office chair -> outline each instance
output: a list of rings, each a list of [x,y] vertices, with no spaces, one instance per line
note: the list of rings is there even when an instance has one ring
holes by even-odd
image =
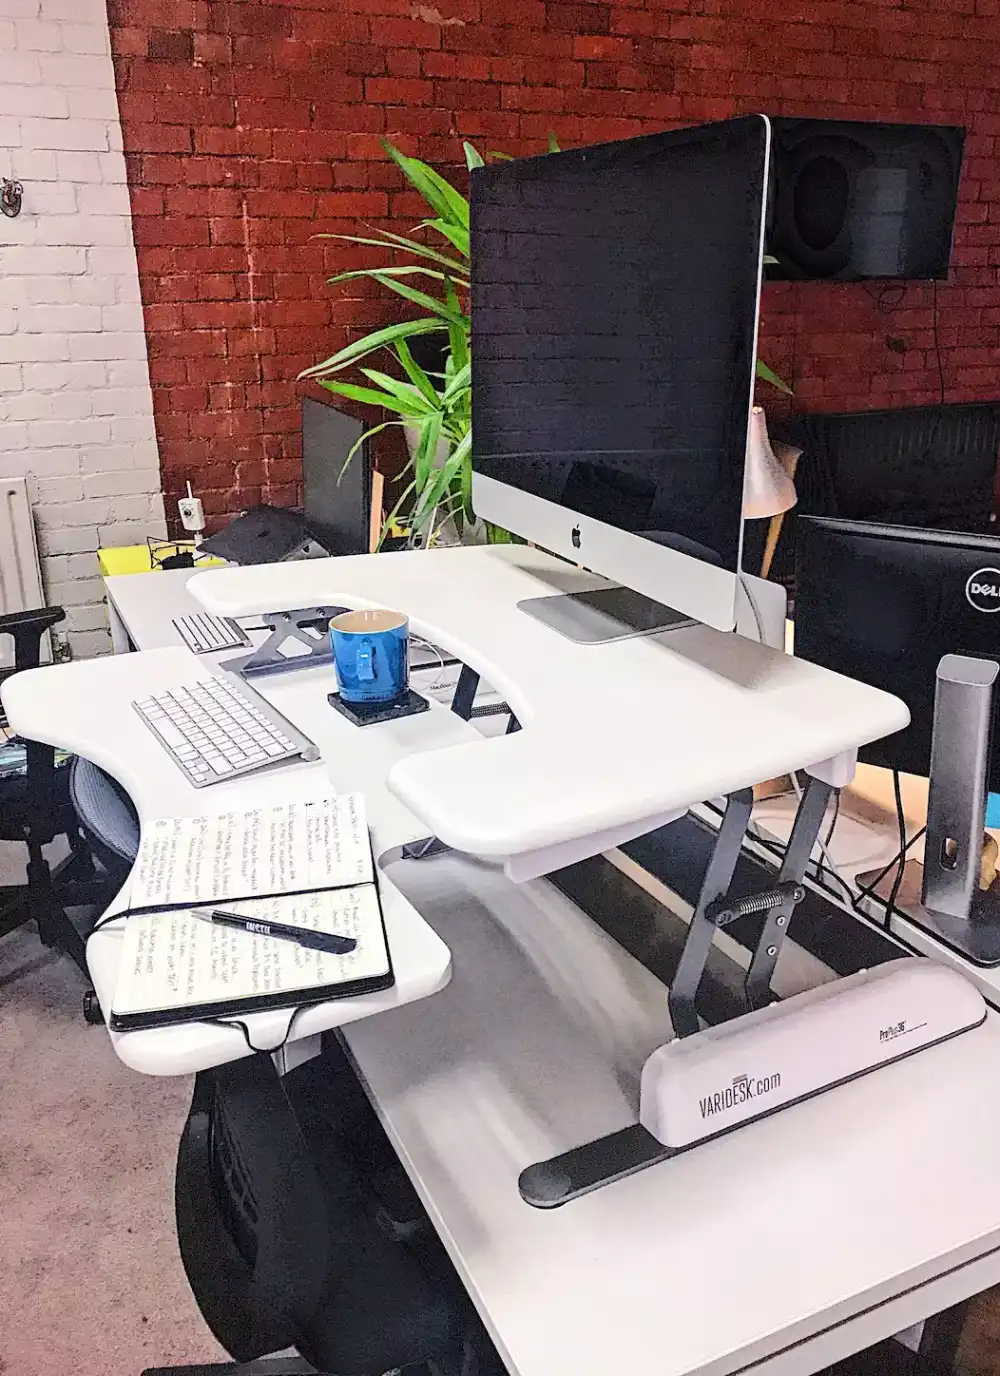
[[[127,834],[121,809],[130,810],[136,846],[139,830],[133,809],[116,784],[89,762],[73,759],[67,767],[56,767],[54,748],[37,742],[24,741],[24,768],[0,780],[0,840],[25,843],[28,853],[25,883],[0,887],[0,938],[34,919],[42,942],[69,955],[88,979],[84,941],[68,916],[67,908],[82,906],[105,907],[124,880],[135,854],[116,854],[113,846],[104,850],[78,821],[75,794],[88,798],[89,813],[99,817],[102,807],[115,820],[108,824],[119,840]],[[0,633],[14,638],[14,673],[40,665],[42,635],[66,616],[62,608],[46,608],[0,615]],[[69,855],[53,867],[49,863],[42,849],[63,834],[69,839]],[[103,1020],[92,990],[84,996],[84,1014],[91,1023]],[[95,865],[95,856],[102,862],[100,871]]]
[[[138,851],[140,838],[139,820],[130,797],[119,784],[91,761],[79,756],[72,759],[69,772],[69,796],[80,828],[93,852],[97,855],[109,876],[109,881],[120,887],[127,877]]]
[[[25,765],[22,771],[0,780],[0,841],[23,842],[29,851],[25,883],[0,887],[0,937],[35,919],[42,944],[63,950],[87,974],[84,943],[65,912],[72,899],[82,896],[69,893],[65,886],[74,879],[90,880],[93,874],[91,859],[78,829],[68,790],[68,770],[56,767],[53,747],[29,741],[24,743]],[[43,633],[65,618],[63,609],[55,607],[0,615],[0,633],[13,637],[15,649],[13,673],[39,666]],[[62,834],[68,837],[71,849],[68,857],[53,869],[41,849]]]
[[[178,1241],[187,1277],[205,1321],[235,1363],[151,1369],[143,1376],[208,1376],[320,1372],[338,1376],[376,1376],[393,1369],[416,1368],[446,1376],[500,1376],[503,1370],[343,1053],[334,1042],[324,1053],[280,1078],[269,1055],[261,1053],[199,1073],[178,1154],[175,1198]],[[257,1360],[293,1347],[299,1355]]]

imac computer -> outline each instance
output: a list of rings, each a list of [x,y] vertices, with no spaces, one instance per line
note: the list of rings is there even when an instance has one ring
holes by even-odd
[[[979,884],[987,792],[1000,792],[1000,751],[992,720],[1000,654],[1000,538],[978,535],[799,516],[796,566],[795,655],[897,695],[909,706],[912,721],[906,729],[858,751],[862,761],[930,778],[927,835],[919,892],[903,882],[898,906],[914,921],[979,965],[1000,965],[1000,898],[994,889],[983,890]]]
[[[477,514],[624,587],[531,600],[520,605],[577,640],[600,640],[656,630],[695,619],[723,630],[733,630],[741,556],[744,473],[754,379],[770,132],[766,116],[750,117],[479,168],[471,178],[473,501]]]

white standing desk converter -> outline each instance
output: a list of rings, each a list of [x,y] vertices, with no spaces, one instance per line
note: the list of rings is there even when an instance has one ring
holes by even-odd
[[[425,861],[392,863],[387,876],[406,906],[451,953],[452,981],[437,994],[350,1025],[344,1033],[387,1129],[513,1376],[606,1376],[609,1371],[649,1371],[661,1376],[722,1376],[735,1371],[808,1374],[1000,1280],[1000,1099],[992,1091],[1000,1058],[1000,1020],[992,1014],[982,1028],[547,1213],[532,1209],[517,1195],[517,1172],[533,1161],[634,1119],[639,1068],[651,1049],[670,1035],[664,987],[543,878],[514,885],[498,864],[449,853]],[[191,670],[197,661],[178,650],[44,670],[10,681],[4,693],[18,729],[88,753],[127,784],[143,817],[184,806],[187,783],[124,705],[148,671]],[[366,789],[379,842],[427,830],[383,784],[397,761],[417,751],[491,748],[449,713],[432,711],[407,723],[412,737],[379,727],[358,733],[332,712],[323,736],[324,765],[294,766],[305,787],[309,777]],[[322,669],[267,684],[268,695],[303,729],[319,731]],[[329,564],[306,593],[282,595],[276,586],[292,569],[271,566],[256,608],[324,601],[346,582]],[[794,710],[782,675],[754,655],[757,672],[736,695],[761,692],[771,724]],[[371,595],[417,613],[407,594],[441,558],[443,578],[450,555],[434,551],[419,561],[396,555],[406,581]],[[832,733],[799,749],[803,725],[792,721],[793,747],[761,750],[784,761],[766,772],[818,757]],[[191,1043],[181,1070],[225,1058],[222,1049]],[[540,720],[523,691],[515,696],[527,722]],[[250,781],[220,786],[250,797]],[[438,640],[431,617],[417,628]],[[616,695],[598,674],[606,704]],[[718,670],[695,668],[710,683]],[[365,569],[347,571],[360,587]],[[284,790],[290,773],[271,775]]]
[[[393,766],[386,784],[443,841],[461,852],[504,860],[515,879],[541,874],[662,825],[696,803],[794,769],[822,768],[829,761],[853,760],[857,746],[906,726],[909,714],[898,699],[748,640],[700,626],[595,647],[573,644],[522,611],[517,603],[540,594],[583,590],[601,582],[572,566],[524,545],[361,556],[206,572],[189,581],[189,591],[211,611],[239,617],[280,605],[345,604],[389,607],[408,614],[415,631],[459,657],[503,694],[523,727],[516,735],[410,755]]]

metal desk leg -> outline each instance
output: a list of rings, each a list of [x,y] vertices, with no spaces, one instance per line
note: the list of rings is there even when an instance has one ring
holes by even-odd
[[[550,1208],[678,1154],[663,1145],[637,1123],[523,1170],[518,1180],[521,1197],[535,1207]],[[694,1001],[716,927],[705,915],[708,907],[722,897],[731,882],[752,806],[752,790],[742,790],[729,798],[723,823],[703,882],[699,901],[674,982],[674,988],[680,983],[679,997],[675,999],[673,988],[668,995],[676,1033],[699,1030]]]
[[[779,884],[799,885],[805,875],[810,856],[818,837],[832,789],[831,785],[813,776],[808,776],[808,781],[797,812],[779,875]],[[770,983],[796,901],[790,896],[785,902],[769,910],[760,938],[749,967],[745,987],[748,1004],[751,1009],[763,1008],[771,999]]]
[[[698,1032],[700,1025],[696,1009],[696,998],[717,926],[705,915],[709,906],[726,894],[732,881],[753,806],[753,791],[748,789],[730,795],[714,849],[702,885],[698,901],[668,997],[672,1025],[677,1036],[688,1036]]]
[[[745,988],[750,1009],[764,1006],[771,999],[770,982],[791,913],[804,894],[801,882],[822,824],[832,785],[810,776],[797,814],[778,881],[771,889],[737,900],[726,899],[752,808],[752,792],[746,789],[730,797],[668,998],[676,1036],[690,1036],[700,1029],[694,1002],[716,929],[743,915],[766,913],[763,930],[748,971]],[[526,1168],[518,1179],[521,1198],[535,1207],[550,1208],[695,1147],[698,1143],[679,1149],[666,1148],[638,1123]]]
[[[134,648],[125,625],[111,596],[106,594],[106,604],[108,613],[109,627],[114,654],[128,653]]]

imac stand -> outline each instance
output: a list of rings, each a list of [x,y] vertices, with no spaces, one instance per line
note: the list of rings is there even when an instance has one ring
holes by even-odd
[[[518,607],[566,638],[581,644],[603,644],[695,624],[693,618],[621,585],[580,592],[550,595],[520,600]]]

